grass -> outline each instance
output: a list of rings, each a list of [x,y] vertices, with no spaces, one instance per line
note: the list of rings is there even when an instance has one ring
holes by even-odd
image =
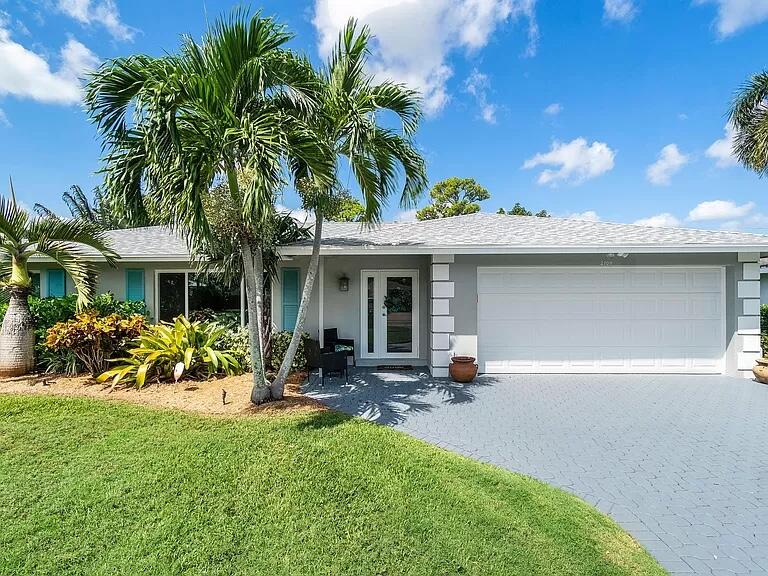
[[[237,574],[494,575],[632,575],[665,574],[652,558],[613,522],[574,497],[539,482],[444,452],[389,429],[330,412],[279,418],[212,418],[86,399],[0,396],[0,574],[141,574],[230,575]]]

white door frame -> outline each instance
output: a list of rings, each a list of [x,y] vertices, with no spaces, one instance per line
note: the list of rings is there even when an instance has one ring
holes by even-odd
[[[722,334],[722,352],[718,362],[717,373],[726,373],[726,357],[728,344],[726,308],[727,304],[726,291],[726,265],[678,265],[670,264],[654,265],[650,264],[636,265],[624,265],[620,264],[610,266],[590,265],[555,265],[551,266],[541,265],[531,265],[511,266],[507,265],[489,266],[478,266],[476,270],[476,293],[478,300],[478,304],[476,313],[478,366],[483,367],[482,359],[480,355],[482,334],[480,332],[480,317],[479,294],[480,272],[485,271],[497,271],[507,269],[513,269],[517,270],[524,269],[559,270],[570,270],[574,269],[585,270],[597,270],[646,269],[713,269],[719,271],[721,279],[720,283],[721,295],[721,317],[720,321]],[[707,371],[701,373],[715,373]]]
[[[360,357],[365,359],[376,358],[419,358],[419,342],[420,320],[419,303],[420,299],[419,280],[419,269],[365,269],[361,271],[360,294],[360,334],[361,340]],[[377,309],[383,305],[386,289],[386,278],[392,276],[406,276],[412,278],[412,293],[413,297],[412,316],[412,351],[405,353],[387,353],[386,348],[386,322],[381,320],[386,315],[376,313],[374,317],[374,349],[373,353],[368,353],[367,298],[367,277],[374,277],[374,305]]]

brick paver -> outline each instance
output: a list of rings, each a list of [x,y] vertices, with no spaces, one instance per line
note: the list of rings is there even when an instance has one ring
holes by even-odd
[[[572,492],[608,514],[636,538],[673,574],[768,574],[768,387],[751,381],[719,376],[547,375],[483,376],[471,385],[458,385],[421,373],[360,371],[351,376],[349,386],[335,378],[323,387],[313,378],[306,391],[333,407],[396,428],[447,449],[521,473],[527,474]]]

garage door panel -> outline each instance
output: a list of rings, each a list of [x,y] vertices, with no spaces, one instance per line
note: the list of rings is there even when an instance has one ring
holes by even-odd
[[[722,272],[720,268],[692,268],[680,269],[658,268],[520,268],[478,268],[478,349],[481,371],[493,373],[522,372],[722,372],[724,337],[723,331]]]

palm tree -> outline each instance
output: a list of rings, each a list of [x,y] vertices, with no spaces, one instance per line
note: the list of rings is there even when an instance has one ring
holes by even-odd
[[[321,107],[315,118],[317,132],[337,158],[346,160],[360,188],[365,208],[362,222],[373,223],[381,221],[383,208],[388,198],[398,192],[400,176],[405,176],[399,200],[402,208],[412,207],[427,185],[425,162],[415,148],[411,138],[417,128],[421,115],[419,94],[402,85],[387,81],[376,84],[364,69],[369,54],[370,30],[365,26],[358,32],[355,20],[351,19],[340,33],[337,45],[320,75],[322,80]],[[293,335],[283,362],[271,387],[273,397],[282,397],[284,386],[298,347],[318,266],[324,216],[333,209],[335,195],[342,189],[337,173],[330,184],[308,180],[299,188],[305,207],[315,211],[313,247]],[[380,124],[382,110],[394,113],[400,120],[402,131],[395,131]]]
[[[28,297],[31,291],[31,279],[28,268],[28,260],[35,255],[45,256],[58,263],[73,280],[78,293],[77,304],[81,309],[91,301],[95,288],[97,271],[93,263],[85,259],[83,247],[90,247],[100,252],[109,265],[114,265],[118,255],[109,248],[109,244],[100,228],[94,224],[72,219],[61,219],[49,216],[32,216],[18,205],[11,184],[11,199],[0,196],[0,256],[3,266],[2,275],[4,279],[2,285],[10,297],[9,306],[0,329],[0,376],[17,376],[29,373],[34,368],[34,324],[28,303]]]
[[[274,20],[239,9],[212,25],[200,44],[184,36],[178,53],[159,57],[140,55],[106,61],[90,78],[85,91],[85,106],[103,136],[105,149],[105,182],[109,195],[131,215],[145,214],[147,203],[170,220],[170,224],[189,238],[191,247],[216,239],[205,213],[204,200],[209,190],[220,181],[227,180],[231,205],[238,209],[240,224],[235,232],[238,238],[246,286],[253,379],[252,400],[257,403],[270,399],[265,380],[259,327],[263,313],[263,254],[259,240],[263,228],[269,224],[277,194],[289,170],[294,178],[309,176],[326,183],[333,172],[333,157],[303,120],[316,110],[320,86],[309,61],[284,48],[292,36]],[[254,176],[244,189],[238,182],[238,174],[244,171]]]
[[[764,71],[753,76],[739,91],[730,108],[729,119],[735,129],[734,152],[741,163],[763,176],[768,175],[768,71]]]

